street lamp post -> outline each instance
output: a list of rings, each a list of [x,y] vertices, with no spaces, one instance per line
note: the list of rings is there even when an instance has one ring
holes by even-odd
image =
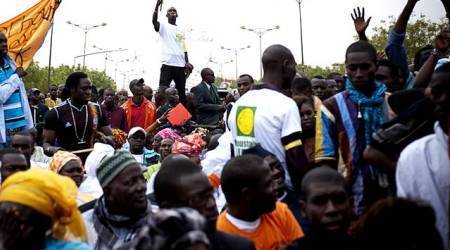
[[[262,60],[261,62],[262,56],[262,39],[263,35],[270,31],[275,30],[277,30],[281,27],[277,25],[271,28],[248,28],[244,26],[241,26],[241,29],[253,32],[259,37],[259,43],[260,65],[260,79],[262,79]]]
[[[304,56],[303,43],[303,39],[302,22],[302,14],[301,5],[303,1],[304,0],[296,0],[297,4],[298,2],[299,10],[299,20],[300,34],[300,38],[301,56],[301,60],[302,70],[304,67]]]
[[[235,74],[235,78],[237,81],[238,77],[238,53],[242,51],[251,47],[249,44],[248,46],[239,48],[227,48],[223,46],[221,48],[222,50],[226,50],[234,53],[235,57],[235,68],[236,66]]]
[[[214,61],[210,56],[209,61],[211,63],[217,64],[220,68],[221,79],[224,80],[223,71],[223,66],[229,63],[235,62],[233,61],[235,60],[230,60],[222,62]]]
[[[54,23],[54,19],[51,24],[50,44],[49,56],[48,71],[48,79],[47,86],[49,90],[50,85],[51,73],[52,55],[53,39]]]
[[[104,23],[94,25],[86,24],[77,24],[70,22],[72,21],[67,21],[66,23],[84,31],[84,40],[83,59],[83,70],[85,67],[85,57],[86,53],[87,37],[88,32],[92,30],[93,29],[107,25],[107,23],[103,22]]]
[[[109,53],[113,52],[117,52],[126,51],[127,49],[120,48],[112,50],[113,49],[107,49],[99,47],[95,45],[92,46],[92,47],[99,50],[103,52],[105,52],[105,57],[104,72],[106,73],[107,68],[107,64],[108,60],[111,61],[111,59],[109,57]]]

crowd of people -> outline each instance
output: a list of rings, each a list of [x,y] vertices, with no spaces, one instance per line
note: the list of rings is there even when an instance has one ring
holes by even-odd
[[[349,45],[345,53],[346,74],[334,73],[309,79],[297,70],[297,64],[291,51],[283,45],[271,45],[262,54],[263,78],[258,83],[247,73],[236,79],[237,90],[222,98],[218,95],[213,69],[201,69],[202,82],[187,92],[184,85],[194,67],[189,62],[183,34],[176,24],[178,13],[172,6],[167,12],[167,22],[157,21],[163,0],[157,0],[152,23],[162,42],[162,64],[159,88],[155,91],[141,78],[129,82],[129,90],[98,89],[85,72],[71,72],[64,84],[49,86],[47,93],[36,88],[26,90],[22,80],[27,73],[8,56],[8,44],[5,34],[0,34],[0,249],[293,249],[450,249],[450,159],[449,120],[450,60],[447,53],[450,43],[450,30],[438,33],[434,43],[418,51],[411,68],[404,44],[407,23],[418,0],[408,0],[395,25],[389,33],[384,55],[380,55],[364,35],[371,18],[365,19],[365,10],[358,8],[351,14],[359,40]],[[443,0],[446,12],[450,14],[450,3]]]

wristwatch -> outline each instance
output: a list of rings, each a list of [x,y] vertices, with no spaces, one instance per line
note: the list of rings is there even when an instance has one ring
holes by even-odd
[[[438,59],[442,57],[442,52],[440,51],[436,48],[434,48],[431,53],[433,55]]]

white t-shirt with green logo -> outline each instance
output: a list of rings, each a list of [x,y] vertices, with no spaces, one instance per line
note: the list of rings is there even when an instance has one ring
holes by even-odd
[[[162,53],[161,58],[162,64],[170,66],[183,67],[185,66],[185,54],[186,50],[185,41],[185,35],[181,28],[175,25],[169,24],[161,21],[159,31],[161,39],[162,50],[161,51]]]
[[[289,188],[293,188],[287,169],[284,146],[282,145],[281,138],[285,137],[297,132],[301,132],[301,125],[299,111],[295,102],[290,98],[277,91],[269,89],[250,90],[236,102],[230,112],[228,120],[231,131],[235,156],[242,155],[243,151],[259,144],[266,150],[276,156],[285,169],[286,183]]]

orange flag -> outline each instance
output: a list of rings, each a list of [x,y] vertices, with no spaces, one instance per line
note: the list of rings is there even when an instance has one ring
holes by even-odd
[[[8,51],[10,56],[15,62],[18,67],[21,66],[25,69],[29,66],[34,56],[43,43],[51,24],[56,10],[62,0],[42,0],[24,12],[0,25],[0,32],[3,32],[6,36],[8,40]]]

